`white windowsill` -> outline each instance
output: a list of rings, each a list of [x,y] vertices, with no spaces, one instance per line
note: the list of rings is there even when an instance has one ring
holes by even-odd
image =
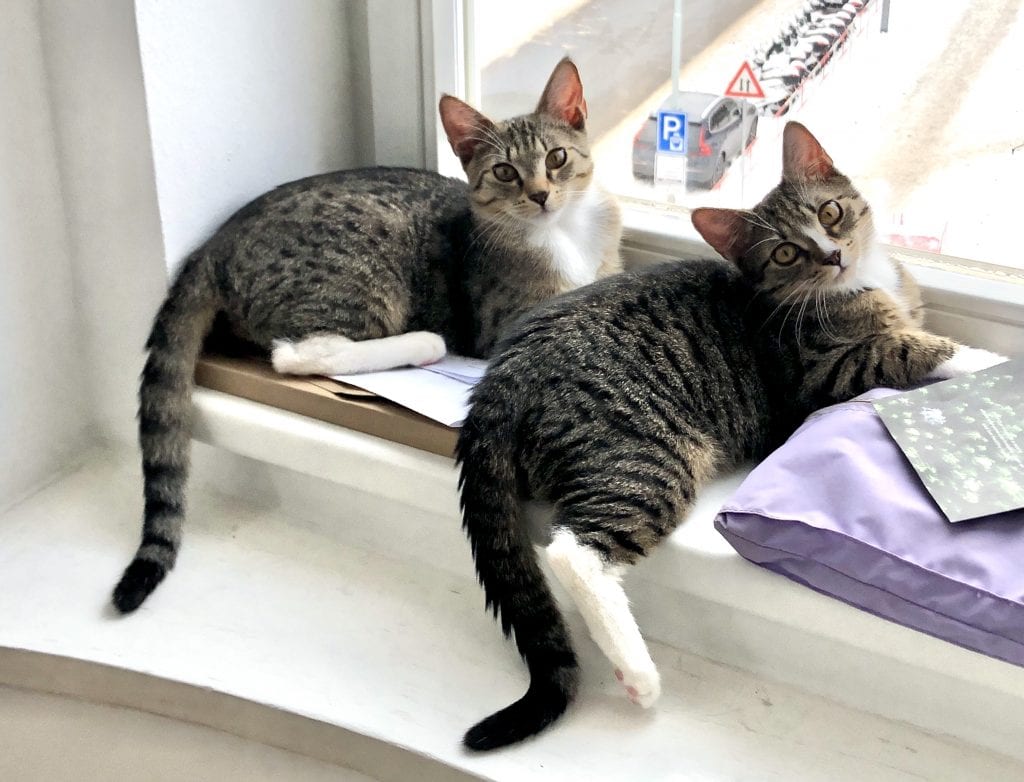
[[[647,637],[773,679],[791,683],[849,705],[951,735],[1024,759],[1010,726],[1024,721],[1024,670],[960,648],[867,614],[769,573],[742,560],[712,528],[714,514],[743,477],[743,472],[717,480],[705,489],[695,509],[664,546],[630,574],[628,588]],[[341,484],[339,497],[369,495],[428,514],[451,533],[460,527],[454,461],[211,390],[196,390],[197,439],[267,463]],[[465,573],[466,550],[422,529],[415,543],[420,560],[449,573]],[[395,519],[390,536],[397,541],[408,535]],[[933,703],[935,691],[949,694],[942,706]]]
[[[643,713],[627,703],[605,662],[562,596],[583,662],[583,692],[573,712],[536,742],[493,755],[467,755],[456,742],[467,724],[522,694],[524,666],[483,609],[456,511],[453,461],[203,388],[195,398],[198,438],[261,461],[244,472],[237,499],[209,490],[209,469],[197,470],[190,496],[190,518],[180,564],[137,615],[116,621],[103,611],[109,588],[138,535],[139,471],[133,456],[97,459],[6,514],[0,549],[17,552],[1,575],[5,625],[0,642],[0,683],[166,714],[378,775],[383,757],[405,771],[379,778],[409,779],[424,755],[465,773],[496,779],[736,778],[753,767],[765,778],[799,780],[820,778],[890,780],[910,778],[1006,779],[1020,777],[1023,758],[1016,729],[1024,717],[1024,670],[975,654],[850,608],[742,561],[710,527],[710,517],[741,476],[726,477],[704,492],[700,505],[667,544],[629,576],[628,591],[663,675],[664,695],[657,709]],[[296,501],[323,484],[300,473],[333,480],[307,507]],[[380,739],[400,749],[360,749],[359,735]],[[61,577],[38,581],[39,563]],[[222,464],[232,457],[205,450]]]

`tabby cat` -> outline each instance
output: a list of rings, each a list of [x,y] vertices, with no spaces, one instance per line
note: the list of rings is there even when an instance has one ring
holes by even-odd
[[[702,484],[721,470],[744,460],[759,459],[781,443],[811,410],[848,399],[874,386],[905,388],[929,378],[946,378],[999,363],[1000,357],[921,330],[920,300],[910,277],[875,243],[871,209],[805,127],[790,122],[784,130],[783,180],[753,210],[697,209],[691,217],[696,228],[725,259],[670,263],[619,275],[552,300],[516,325],[476,389],[458,444],[464,524],[487,603],[528,664],[531,684],[523,698],[472,727],[463,740],[472,749],[494,749],[539,732],[564,712],[577,690],[578,665],[567,629],[530,542],[540,534],[549,567],[574,599],[596,643],[612,663],[630,699],[647,708],[660,696],[659,677],[620,584],[621,573],[666,537],[685,516]]]
[[[447,136],[468,177],[468,184],[425,171],[385,168],[342,171],[308,178],[278,187],[241,209],[186,261],[159,312],[147,343],[149,354],[142,374],[139,416],[145,490],[143,542],[113,593],[113,604],[124,613],[136,609],[173,566],[181,537],[189,446],[191,380],[197,356],[216,318],[238,337],[270,352],[276,370],[293,374],[362,372],[436,361],[449,346],[466,355],[488,356],[506,325],[540,302],[621,269],[618,249],[621,227],[617,204],[595,184],[585,129],[587,109],[577,68],[566,58],[555,67],[534,113],[494,123],[455,97],[444,96],[438,105]]]

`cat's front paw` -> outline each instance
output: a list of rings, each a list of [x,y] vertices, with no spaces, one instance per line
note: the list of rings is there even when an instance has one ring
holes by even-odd
[[[271,355],[272,366],[279,374],[304,374],[307,370],[306,364],[295,343],[287,340],[274,340]]]
[[[409,341],[410,354],[408,363],[414,366],[425,366],[439,361],[445,357],[447,351],[444,339],[437,333],[425,332],[411,332],[406,335]]]
[[[948,379],[987,369],[1007,361],[1007,357],[982,349],[960,346],[952,357],[939,365],[930,373],[928,377],[939,379]]]
[[[615,669],[615,676],[623,685],[630,700],[646,709],[652,706],[660,696],[660,676],[656,668],[652,666],[641,670],[628,670],[624,672],[620,669]]]

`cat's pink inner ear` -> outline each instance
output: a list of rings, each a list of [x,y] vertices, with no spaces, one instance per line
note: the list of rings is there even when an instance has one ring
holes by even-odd
[[[784,129],[783,150],[783,177],[792,180],[824,180],[835,174],[833,161],[813,135],[801,124],[791,120]]]
[[[482,142],[486,133],[494,127],[492,122],[479,112],[454,96],[443,95],[439,104],[439,112],[446,135],[453,150],[465,167],[472,158],[476,146]]]
[[[578,70],[572,61],[567,57],[561,60],[555,68],[545,88],[537,108],[537,113],[545,114],[568,124],[578,130],[583,130],[588,111]]]
[[[691,213],[691,219],[694,226],[707,242],[727,260],[738,261],[746,250],[748,242],[749,224],[742,214],[736,210],[704,207],[696,209]]]

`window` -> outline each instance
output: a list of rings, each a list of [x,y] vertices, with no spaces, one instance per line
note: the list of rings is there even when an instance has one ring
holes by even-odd
[[[739,106],[735,102],[729,101],[729,123],[731,124],[740,120],[741,116],[741,112]]]
[[[1024,281],[1024,253],[1015,237],[1024,190],[1024,106],[1012,85],[1024,82],[1024,11],[1016,0],[965,0],[955,3],[923,3],[912,0],[644,0],[517,0],[513,14],[507,4],[463,1],[473,12],[468,30],[474,61],[469,64],[484,112],[498,118],[531,110],[550,69],[560,56],[568,52],[580,66],[590,109],[588,127],[602,179],[630,205],[680,209],[698,205],[751,205],[779,180],[781,129],[790,118],[806,124],[872,202],[882,240],[900,248],[981,262],[1006,279]],[[701,174],[682,185],[653,181],[651,119],[661,105],[679,105],[680,96],[672,97],[672,14],[682,7],[680,93],[720,97],[730,85],[757,91],[740,66],[747,62],[765,97],[727,101],[709,115],[708,128],[711,134],[737,127],[736,139],[722,146],[712,166],[696,160]]]
[[[710,131],[714,133],[723,130],[729,122],[729,109],[727,105],[720,105],[714,112],[709,123]]]

